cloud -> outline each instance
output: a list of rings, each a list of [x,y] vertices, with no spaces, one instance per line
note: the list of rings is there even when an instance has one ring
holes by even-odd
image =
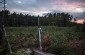
[[[80,14],[81,16],[81,12],[82,14],[85,10],[85,0],[6,0],[7,5],[6,8],[10,10],[11,12],[15,12],[14,11],[18,13],[22,12],[24,14],[39,15],[42,15],[46,13],[53,12],[58,12],[56,13],[61,12],[67,12],[72,14],[75,16],[77,16],[73,14],[77,14],[79,15]]]
[[[85,0],[67,0],[65,1],[72,2],[85,2]]]

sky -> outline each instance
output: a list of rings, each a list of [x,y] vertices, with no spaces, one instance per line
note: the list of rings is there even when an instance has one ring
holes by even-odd
[[[55,13],[53,12],[60,13],[62,12],[69,13],[75,17],[81,18],[85,18],[85,0],[6,0],[6,9],[10,10],[12,14],[12,12],[14,12],[26,14],[35,15],[35,16],[38,15],[42,16],[48,13]]]

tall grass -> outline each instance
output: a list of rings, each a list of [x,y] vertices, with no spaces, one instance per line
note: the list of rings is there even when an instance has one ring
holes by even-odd
[[[56,53],[58,54],[59,51],[59,54],[62,53],[62,55],[67,55],[68,54],[69,55],[74,54],[70,51],[69,53],[69,48],[70,50],[69,45],[69,44],[68,40],[79,39],[81,37],[83,37],[84,33],[78,32],[76,32],[74,27],[64,27],[50,26],[41,26],[43,33],[42,31],[42,35],[45,35],[49,34],[51,38],[52,42],[51,46],[50,47],[49,52]],[[31,26],[27,27],[6,27],[7,37],[10,42],[17,39],[19,35],[24,35],[24,37],[29,38],[31,34],[33,38],[38,39],[38,27],[36,26],[33,27]],[[27,43],[31,43],[32,42],[27,42]],[[29,39],[27,40],[29,41]]]

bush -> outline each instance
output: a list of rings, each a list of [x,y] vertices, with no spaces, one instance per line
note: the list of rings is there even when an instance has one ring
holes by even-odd
[[[68,44],[63,45],[59,44],[61,45],[55,43],[51,45],[51,47],[50,52],[51,52],[58,55],[71,55],[71,53],[70,48]]]

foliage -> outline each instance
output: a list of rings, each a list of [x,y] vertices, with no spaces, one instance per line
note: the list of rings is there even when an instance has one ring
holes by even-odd
[[[75,30],[81,32],[85,32],[85,23],[81,24],[77,24],[75,28]]]
[[[43,51],[54,53],[59,55],[63,54],[61,55],[78,55],[73,51],[77,51],[76,50],[72,51],[73,50],[71,46],[69,41],[72,41],[76,39],[78,40],[82,39],[83,36],[85,36],[84,33],[80,32],[76,32],[75,29],[75,27],[64,27],[50,26],[41,26],[42,30],[43,30],[42,35],[43,39],[42,37],[43,42],[42,45],[43,43],[43,48],[44,50]],[[12,51],[13,49],[17,49],[13,51],[15,51],[19,49],[21,45],[22,47],[21,48],[29,48],[33,47],[34,48],[38,48],[38,34],[37,30],[38,30],[36,26],[34,27],[30,27],[32,26],[28,27],[6,27],[8,37],[7,35],[7,38],[9,41],[12,47]]]
[[[9,10],[5,10],[5,11],[0,11],[0,15],[1,13],[0,17],[3,18],[2,16],[3,12],[5,12],[5,19],[4,19],[6,27],[7,26],[37,26],[38,21],[37,23],[38,19],[39,17],[40,19],[40,25],[47,26],[47,25],[51,25],[64,26],[69,26],[71,22],[69,21],[74,17],[71,17],[73,16],[67,13],[49,13],[42,17],[36,16],[32,16],[28,14],[24,15],[22,13],[18,14],[16,12],[12,13],[11,14]]]
[[[18,55],[23,55],[23,54],[22,50],[20,50],[15,54]]]

